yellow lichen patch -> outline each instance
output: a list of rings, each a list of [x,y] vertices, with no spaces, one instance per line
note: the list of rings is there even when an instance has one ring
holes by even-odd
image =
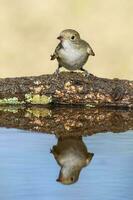
[[[30,108],[27,110],[27,114],[28,113],[38,118],[40,117],[44,117],[51,116],[51,110],[50,110],[46,108]],[[31,116],[26,115],[29,117]]]
[[[52,97],[50,96],[35,94],[36,95],[29,93],[31,94],[26,94],[25,97],[26,100],[25,101],[32,104],[39,104],[37,105],[42,104],[44,104],[42,105],[48,104],[52,102]]]
[[[52,100],[52,98],[45,95],[40,95],[36,94],[38,95],[33,95],[31,103],[34,104],[49,104]]]

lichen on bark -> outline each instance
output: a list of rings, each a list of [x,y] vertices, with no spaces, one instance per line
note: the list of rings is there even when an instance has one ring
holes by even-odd
[[[10,78],[0,79],[0,104],[2,105],[7,104],[11,105],[12,104],[18,105],[19,104],[31,104],[42,105],[51,104],[57,105],[61,104],[86,106],[105,107],[124,107],[133,108],[133,81],[114,79],[99,78],[93,75],[86,77],[81,73],[73,72],[75,73],[67,72],[61,72],[58,77],[54,75],[46,75],[30,77]]]

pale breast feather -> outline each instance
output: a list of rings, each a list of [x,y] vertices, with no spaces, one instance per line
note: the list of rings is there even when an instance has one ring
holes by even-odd
[[[64,61],[70,62],[74,64],[74,62],[76,62],[80,59],[85,55],[85,52],[83,52],[79,49],[75,48],[68,43],[69,42],[64,42],[63,44],[63,48],[61,48],[59,54],[60,52],[60,55]]]

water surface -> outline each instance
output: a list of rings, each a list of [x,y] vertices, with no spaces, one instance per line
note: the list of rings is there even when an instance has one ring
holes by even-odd
[[[56,181],[59,174],[60,168],[50,150],[53,146],[57,144],[57,138],[53,135],[44,134],[13,129],[0,128],[0,200],[63,200],[89,200],[87,199],[96,200],[133,200],[133,189],[132,191],[133,180],[133,131],[129,131],[124,133],[101,133],[83,138],[83,141],[89,152],[93,152],[94,155],[89,165],[83,168],[79,176],[79,180],[75,183],[70,185],[64,185]]]

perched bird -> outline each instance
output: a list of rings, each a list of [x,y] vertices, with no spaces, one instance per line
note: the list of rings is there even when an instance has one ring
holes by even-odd
[[[54,53],[51,56],[51,60],[57,59],[58,63],[58,67],[55,73],[58,74],[61,67],[64,67],[69,70],[79,70],[84,71],[87,75],[90,74],[86,71],[88,70],[83,69],[84,64],[87,62],[89,56],[95,56],[95,54],[90,45],[85,41],[81,39],[79,33],[76,31],[71,29],[67,29],[63,31],[62,31],[57,39],[61,40],[60,41],[60,42],[56,48]]]

